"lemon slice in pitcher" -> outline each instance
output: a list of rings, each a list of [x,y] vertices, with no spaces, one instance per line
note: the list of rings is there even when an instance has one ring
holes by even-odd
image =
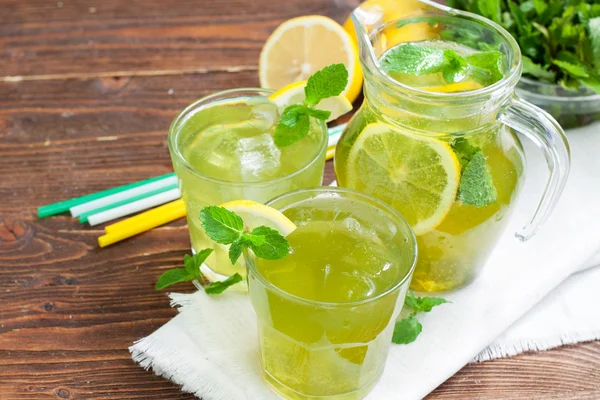
[[[372,123],[365,127],[350,150],[347,162],[347,182],[349,187],[372,194],[391,205],[402,213],[412,227],[416,235],[421,235],[436,228],[444,219],[450,210],[455,199],[460,181],[460,164],[454,152],[448,144],[436,139],[412,134],[383,123]]]

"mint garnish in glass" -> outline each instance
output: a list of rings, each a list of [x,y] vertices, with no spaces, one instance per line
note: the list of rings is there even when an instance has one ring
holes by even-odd
[[[288,241],[276,230],[266,226],[259,226],[250,231],[245,228],[242,218],[232,211],[216,206],[210,206],[202,209],[200,213],[200,219],[207,235],[217,243],[226,245],[230,243],[229,256],[232,265],[236,262],[245,248],[250,248],[257,257],[272,260],[283,258],[289,253],[290,247]],[[192,256],[184,255],[184,268],[174,268],[163,273],[156,284],[156,289],[159,290],[176,283],[187,282],[196,280],[203,285],[207,294],[219,294],[231,286],[242,281],[242,276],[237,273],[224,280],[209,283],[200,270],[201,265],[214,250],[207,248]]]

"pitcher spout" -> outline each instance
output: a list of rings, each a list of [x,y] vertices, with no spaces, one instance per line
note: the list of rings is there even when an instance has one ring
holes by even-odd
[[[359,57],[361,65],[365,71],[365,79],[369,74],[377,76],[381,74],[378,60],[385,51],[394,45],[404,42],[426,40],[432,36],[428,33],[432,29],[426,24],[414,24],[404,27],[396,27],[396,22],[402,19],[419,16],[429,12],[448,12],[449,8],[427,0],[378,0],[374,2],[366,0],[350,14],[355,30],[355,37],[358,45]]]

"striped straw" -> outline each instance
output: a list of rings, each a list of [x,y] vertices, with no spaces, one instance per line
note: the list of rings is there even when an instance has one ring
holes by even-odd
[[[88,218],[90,215],[97,214],[101,212],[105,211],[143,199],[177,188],[178,186],[177,184],[173,184],[168,186],[160,188],[150,192],[140,194],[140,195],[111,204],[98,208],[92,210],[84,213],[79,216],[79,220],[82,224],[88,222]]]
[[[133,188],[117,192],[117,193],[84,203],[70,208],[72,216],[76,217],[86,212],[99,208],[115,204],[124,200],[130,200],[138,195],[150,192],[177,183],[177,177],[173,175],[165,178],[141,185],[137,186]]]
[[[43,218],[65,212],[71,208],[79,205],[85,203],[134,188],[175,176],[174,172],[166,175],[159,176],[113,188],[99,192],[90,194],[76,198],[55,203],[39,207],[38,210],[38,217]]]
[[[157,206],[177,199],[181,197],[180,189],[176,187],[176,188],[148,197],[101,212],[89,216],[88,221],[91,226],[93,226],[112,220]]]

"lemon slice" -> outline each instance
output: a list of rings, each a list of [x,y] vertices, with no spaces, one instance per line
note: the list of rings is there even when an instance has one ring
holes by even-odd
[[[472,81],[467,81],[463,82],[449,83],[444,85],[427,87],[422,89],[433,92],[446,93],[451,93],[458,92],[475,90],[483,88],[482,84]]]
[[[370,33],[375,29],[394,21],[411,16],[422,15],[424,11],[431,9],[431,6],[418,0],[366,0],[361,4],[356,12],[357,17],[361,22],[366,32]],[[389,26],[377,34],[382,48],[388,49],[398,44],[406,42],[413,42],[437,38],[436,31],[428,22],[412,23],[403,27]],[[352,19],[348,17],[343,26],[344,28],[356,42],[357,39],[355,28]]]
[[[349,82],[343,93],[351,103],[358,97],[362,87],[362,74],[359,63],[357,45],[344,28],[332,19],[322,16],[313,15],[290,19],[279,26],[267,40],[260,55],[259,66],[259,76],[261,87],[277,90],[294,82],[306,80],[315,72],[327,66],[337,63],[343,63],[349,71]]]
[[[306,85],[307,81],[299,81],[288,85],[272,94],[269,99],[277,105],[280,113],[289,105],[294,104],[302,104],[305,99],[305,94],[304,89]],[[343,95],[338,95],[321,100],[317,105],[316,108],[322,110],[331,111],[331,116],[326,122],[334,120],[352,110],[352,103]]]
[[[283,236],[287,236],[296,229],[296,225],[283,214],[277,210],[260,203],[248,200],[235,200],[219,205],[234,212],[242,218],[247,228],[251,230],[259,226],[264,225],[279,231]]]
[[[350,150],[347,162],[347,182],[349,187],[372,194],[391,205],[402,213],[413,228],[416,235],[421,235],[436,228],[444,219],[450,210],[455,200],[460,180],[460,164],[454,152],[448,144],[439,140],[406,132],[384,123],[372,123],[365,127]]]

